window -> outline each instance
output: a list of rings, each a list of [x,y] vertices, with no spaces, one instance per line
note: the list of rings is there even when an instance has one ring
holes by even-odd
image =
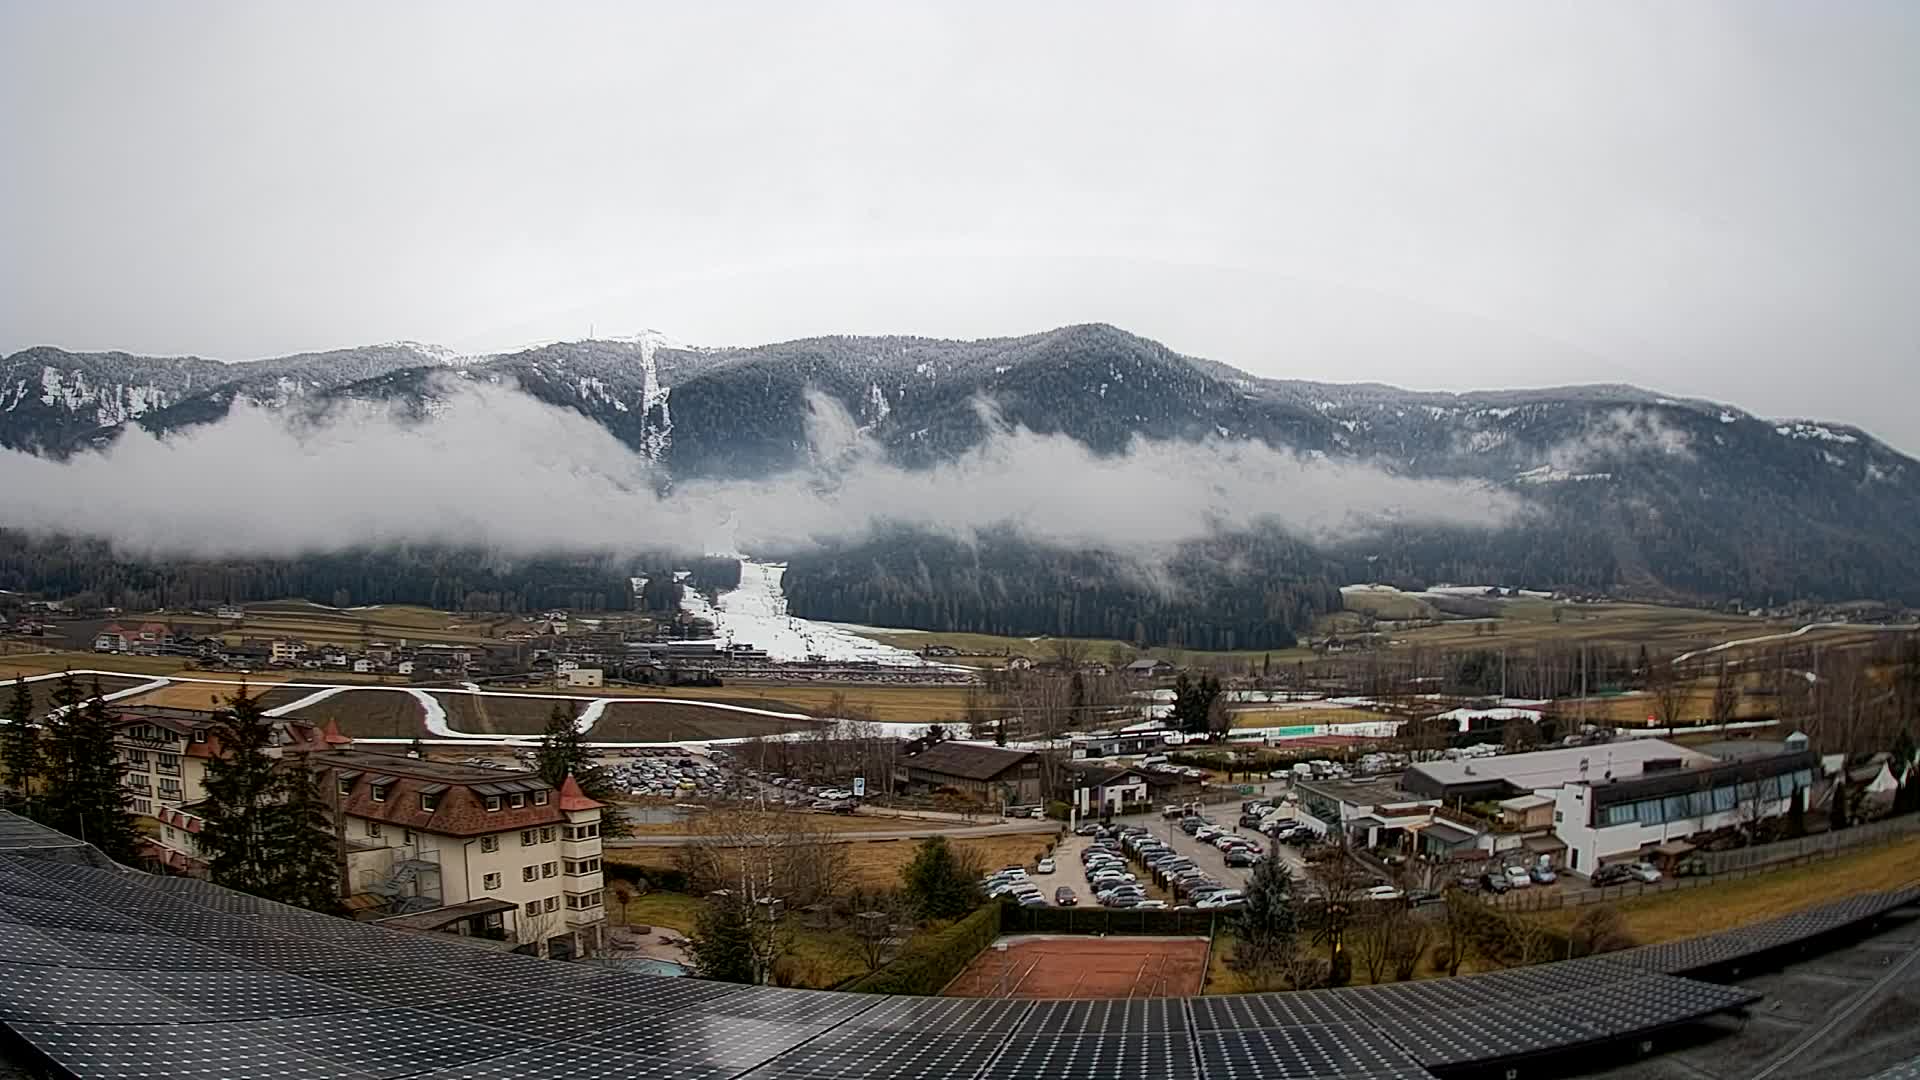
[[[351,794],[352,786],[352,781],[348,779],[340,779],[338,782],[338,793],[342,796],[347,796]]]
[[[499,845],[499,839],[495,836],[483,836],[480,841],[480,848],[483,853],[490,853],[497,852]]]
[[[1662,801],[1664,820],[1672,822],[1685,820],[1689,816],[1690,800],[1689,795],[1666,796]]]
[[[594,838],[599,836],[599,828],[597,824],[568,826],[565,831],[564,836],[567,840],[574,841]]]
[[[533,846],[536,842],[536,838],[537,834],[535,830],[523,830],[520,834],[520,842],[521,846]]]
[[[1724,813],[1732,811],[1737,803],[1737,792],[1733,786],[1716,787],[1713,791],[1713,804],[1716,811]]]
[[[544,878],[550,878],[557,875],[558,870],[557,863],[550,861],[541,864],[541,876]]]
[[[522,873],[522,878],[523,882],[530,882],[538,880],[538,866],[531,864],[523,866]]]
[[[545,912],[553,912],[558,910],[559,904],[559,900],[557,896],[551,896],[544,899]]]
[[[515,793],[510,795],[509,800],[509,805],[513,808],[523,808],[525,805],[525,794]]]
[[[502,805],[501,797],[495,795],[490,795],[485,797],[485,808],[487,812],[496,812],[500,810]]]
[[[601,861],[598,857],[578,860],[565,860],[566,873],[574,876],[589,874],[597,872],[601,869]]]
[[[140,815],[146,815],[150,816],[152,812],[152,806],[150,801],[144,800],[133,800],[130,805],[131,812]]]
[[[179,755],[159,753],[155,757],[155,764],[157,771],[177,776],[180,774],[180,759]]]
[[[368,821],[366,824],[366,835],[373,838],[379,838],[382,834],[382,828],[380,822]]]
[[[588,910],[602,906],[602,899],[598,893],[591,893],[587,894],[567,894],[566,899],[566,904],[569,909],[578,910]]]
[[[416,843],[416,836],[413,830],[407,829],[403,831],[403,843],[410,845]]]
[[[422,810],[430,813],[436,810],[440,800],[440,796],[438,793],[432,794],[423,794],[420,796],[421,806]]]
[[[126,762],[131,768],[144,769],[148,761],[146,750],[126,750]]]
[[[538,899],[526,902],[525,909],[526,914],[530,916],[536,916],[540,914],[541,910],[541,903]]]
[[[163,797],[179,798],[183,792],[179,781],[175,779],[161,779],[159,783],[159,793]]]
[[[372,795],[372,801],[377,803],[386,801],[387,785],[383,784],[376,784],[371,787]]]
[[[192,734],[193,742],[203,744],[208,742],[208,733],[207,729],[201,728],[195,728]]]
[[[549,793],[544,790],[533,793],[533,799],[534,805],[539,806],[547,805],[549,798]]]
[[[1713,800],[1711,790],[1692,792],[1688,797],[1688,817],[1701,818],[1711,815]]]
[[[497,872],[484,875],[483,880],[483,888],[489,890],[498,890],[501,886],[501,874]]]
[[[540,829],[540,839],[542,843],[552,842],[555,838],[555,829],[552,827],[544,827]]]

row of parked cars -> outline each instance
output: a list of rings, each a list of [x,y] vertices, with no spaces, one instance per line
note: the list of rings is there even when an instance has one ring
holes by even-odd
[[[1008,866],[983,879],[982,888],[989,899],[1011,899],[1023,906],[1046,906],[1046,900],[1039,885],[1033,880],[1024,867]],[[1051,872],[1053,868],[1051,859],[1042,860],[1038,869],[1042,872]]]
[[[1188,858],[1141,826],[1125,826],[1113,837],[1103,842],[1124,850],[1180,901],[1181,906],[1202,909],[1230,908],[1244,905],[1244,893],[1219,882]],[[1209,832],[1208,841],[1226,840],[1237,841],[1220,845],[1231,861],[1234,856],[1258,858],[1261,853],[1247,847],[1251,842],[1238,837],[1222,836],[1215,827],[1201,819],[1184,819],[1181,828],[1197,838],[1203,829]],[[1190,830],[1186,827],[1189,821],[1199,822]]]
[[[1211,844],[1222,852],[1226,865],[1236,867],[1251,867],[1264,857],[1265,853],[1258,842],[1230,831],[1213,823],[1205,817],[1195,815],[1181,819],[1180,829],[1197,840]]]

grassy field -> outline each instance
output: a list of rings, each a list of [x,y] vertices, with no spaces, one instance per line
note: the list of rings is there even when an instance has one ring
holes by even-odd
[[[867,971],[857,940],[849,931],[813,928],[796,918],[794,947],[786,962],[803,988],[825,989]],[[704,900],[683,893],[651,892],[631,899],[623,912],[609,911],[616,925],[644,925],[676,931],[684,935],[692,932]]]
[[[836,699],[852,708],[870,713],[875,720],[923,723],[958,719],[965,714],[967,690],[963,687],[896,685],[840,685],[735,682],[721,687],[619,687],[591,691],[586,696],[623,697],[664,697],[712,701],[774,711],[828,715]],[[552,693],[544,690],[531,690],[527,693]]]
[[[1920,880],[1920,836],[1899,842],[1736,881],[1728,881],[1701,888],[1660,894],[1616,905],[1627,930],[1640,944],[1652,944],[1721,931],[1860,893],[1892,889]],[[1538,918],[1557,929],[1566,930],[1584,909],[1573,908],[1541,914]]]
[[[247,605],[245,618],[237,625],[229,623],[222,626],[222,638],[293,636],[316,642],[363,644],[372,640],[396,640],[474,643],[496,639],[510,630],[526,624],[513,615],[464,615],[405,605],[386,605],[354,610],[340,610],[293,601]]]
[[[1439,618],[1440,612],[1430,604],[1418,596],[1396,591],[1354,591],[1343,593],[1343,604],[1346,610],[1371,616],[1378,619],[1395,621]]]
[[[186,670],[190,665],[182,658],[107,655],[88,652],[61,651],[0,656],[0,677],[11,679],[18,675],[32,676],[71,670],[97,669],[156,675],[173,674]]]
[[[1275,727],[1316,724],[1336,725],[1366,723],[1403,719],[1390,714],[1355,708],[1340,707],[1318,708],[1265,708],[1256,706],[1251,708],[1235,709],[1231,712],[1232,725],[1237,728]]]
[[[181,682],[115,703],[120,705],[199,709],[218,708],[240,691],[244,684],[250,695],[264,699],[276,684],[293,678],[292,674],[274,673],[248,677],[243,685],[236,676],[230,684],[219,685],[197,682]],[[285,690],[276,692],[278,700],[263,707],[271,708],[315,692],[311,690]]]
[[[1436,649],[1492,649],[1550,643],[1644,644],[1657,653],[1712,645],[1724,640],[1774,632],[1783,627],[1763,620],[1691,609],[1642,604],[1614,603],[1563,606],[1547,600],[1525,598],[1500,601],[1500,615],[1495,621],[1458,621],[1394,633],[1396,647]]]
[[[663,742],[752,737],[805,729],[820,726],[806,721],[797,722],[678,703],[616,702],[608,706],[589,737],[597,741]]]
[[[901,872],[912,858],[918,845],[916,840],[847,841],[847,886],[863,888],[893,888],[899,885]],[[1051,848],[1051,836],[1044,834],[1016,834],[1005,836],[962,838],[950,842],[957,851],[977,853],[983,867],[989,869],[1012,864],[1032,865],[1041,854]],[[609,864],[646,869],[674,869],[677,849],[668,847],[608,847],[604,856]]]
[[[76,676],[76,683],[83,695],[91,697],[96,681],[101,694],[111,694],[141,684],[136,680],[111,677]],[[47,680],[41,682],[29,684],[28,688],[32,701],[31,717],[36,720],[44,716],[50,707],[52,697],[58,680]],[[0,687],[0,695],[11,696],[11,687]]]
[[[1030,638],[968,633],[876,630],[862,631],[863,635],[890,645],[918,651],[932,645],[949,645],[960,651],[961,655],[949,659],[961,664],[976,666],[1001,666],[1010,656],[1025,656],[1039,661],[1056,656],[1055,638],[1045,636]],[[1179,665],[1201,665],[1220,659],[1257,662],[1269,655],[1277,662],[1313,655],[1308,649],[1220,651],[1188,650],[1164,647],[1137,648],[1131,644],[1113,639],[1065,639],[1085,646],[1090,659],[1106,663],[1119,659],[1123,663],[1139,657],[1161,657]]]
[[[427,735],[422,707],[412,696],[396,692],[372,690],[351,690],[332,696],[293,714],[303,721],[323,725],[328,719],[337,720],[341,732],[351,737],[398,738],[422,737]]]

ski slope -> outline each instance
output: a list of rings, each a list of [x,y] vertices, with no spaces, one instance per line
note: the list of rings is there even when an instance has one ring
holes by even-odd
[[[774,661],[872,662],[888,666],[913,667],[929,666],[925,660],[913,652],[868,639],[843,626],[790,616],[781,583],[787,565],[780,563],[764,563],[742,560],[740,587],[720,594],[716,604],[691,587],[684,589],[682,607],[687,613],[712,622],[721,647],[735,644],[750,645],[765,650]]]

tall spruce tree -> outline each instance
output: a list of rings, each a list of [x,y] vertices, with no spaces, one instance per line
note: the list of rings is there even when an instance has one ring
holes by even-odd
[[[281,872],[275,840],[284,828],[278,819],[284,786],[274,770],[275,760],[268,752],[272,741],[272,728],[265,722],[257,700],[243,689],[214,720],[212,734],[219,748],[206,764],[204,784],[207,794],[202,815],[205,822],[199,841],[214,883],[262,896],[270,895]]]
[[[318,779],[302,752],[282,762],[276,772],[280,801],[276,812],[269,815],[268,843],[275,856],[278,871],[265,894],[281,902],[329,914],[338,913],[341,907],[342,869],[331,804],[321,793]]]
[[[543,781],[557,789],[568,775],[572,775],[585,794],[601,802],[611,804],[616,791],[608,771],[594,760],[579,731],[576,706],[556,701],[536,751],[534,768]],[[601,828],[602,836],[615,837],[629,835],[630,829],[624,817],[617,813],[602,813]]]
[[[19,794],[31,811],[33,782],[42,770],[42,750],[39,742],[40,730],[32,721],[32,695],[23,675],[15,680],[6,708],[0,715],[6,725],[0,732],[0,780]]]
[[[131,795],[123,785],[121,764],[114,742],[114,719],[96,680],[89,700],[78,711],[74,721],[74,743],[78,756],[73,772],[80,785],[69,801],[85,839],[117,862],[132,862],[140,839],[130,809]]]
[[[90,701],[69,672],[62,675],[51,696],[42,755],[44,790],[39,805],[40,820],[51,827],[96,845],[113,859],[130,861],[137,838],[128,809],[128,795],[120,781],[120,764],[113,744],[112,720],[96,684]]]

